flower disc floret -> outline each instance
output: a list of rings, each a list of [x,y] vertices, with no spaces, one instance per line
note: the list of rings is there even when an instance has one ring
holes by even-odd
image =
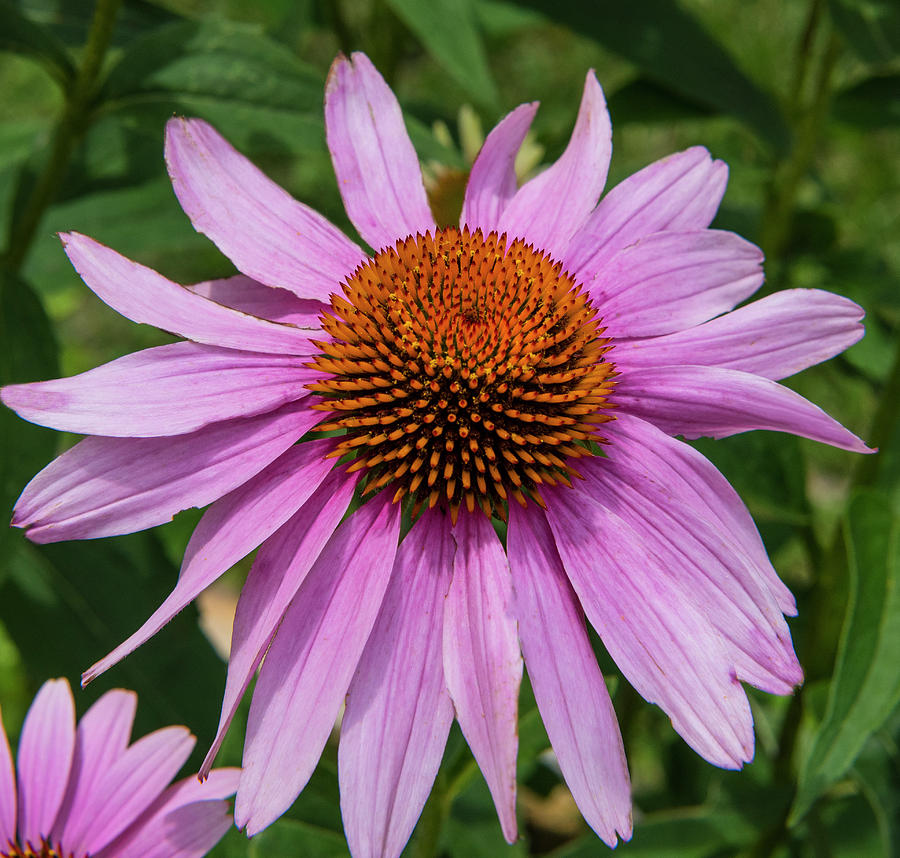
[[[613,385],[613,365],[603,358],[610,347],[588,295],[548,255],[518,239],[508,243],[506,236],[448,228],[400,240],[360,266],[332,299],[330,312],[323,314],[322,327],[333,339],[323,343],[313,366],[330,375],[309,387],[324,397],[318,408],[334,412],[319,429],[347,431],[333,455],[356,454],[350,470],[368,469],[367,492],[391,486],[394,502],[411,495],[416,505],[446,503],[455,519],[460,506],[502,514],[510,495],[524,506],[529,495],[541,504],[539,485],[570,484],[571,459],[591,454],[590,442],[603,442],[597,427],[611,418],[604,407]]]

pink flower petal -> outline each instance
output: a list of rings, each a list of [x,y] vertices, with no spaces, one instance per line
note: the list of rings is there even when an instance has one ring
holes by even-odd
[[[584,493],[565,488],[543,492],[548,505],[547,516],[566,572],[591,623],[625,677],[645,699],[660,706],[671,719],[674,729],[700,754],[715,765],[736,769],[752,758],[754,741],[751,714],[745,693],[735,675],[720,636],[671,580],[657,558],[645,551],[639,534],[619,516]]]
[[[499,231],[527,240],[558,259],[563,257],[569,242],[595,206],[605,184],[612,149],[610,120],[602,90],[592,70],[586,76],[583,95],[576,123],[567,148],[554,164],[521,187],[500,216]]]
[[[16,830],[17,797],[16,793],[15,774],[9,742],[0,716],[0,844],[5,844],[15,840]]]
[[[184,726],[173,726],[158,730],[143,737],[129,747],[103,774],[96,784],[79,818],[71,820],[67,828],[68,838],[64,847],[77,855],[92,855],[108,844],[138,818],[159,796],[189,757],[196,740]]]
[[[617,835],[630,840],[632,829],[630,781],[619,727],[605,683],[585,629],[583,613],[562,566],[544,513],[533,505],[525,509],[511,503],[507,547],[515,594],[515,607],[523,653],[538,707],[566,783],[587,822],[608,845],[615,848]]]
[[[601,201],[588,220],[573,238],[564,257],[564,265],[573,275],[577,282],[583,282],[587,273],[598,271],[616,252],[653,233],[668,230],[699,230],[708,227],[716,213],[727,183],[728,167],[721,161],[713,161],[705,148],[697,146],[661,159],[627,178],[611,190]]]
[[[453,707],[445,686],[442,665],[442,619],[444,599],[448,590],[455,546],[448,517],[438,511],[428,511],[418,520],[400,546],[384,601],[352,682],[342,723],[338,760],[342,813],[347,841],[354,858],[397,858],[403,850],[428,796],[438,770],[453,718]]]
[[[309,571],[340,522],[350,503],[358,478],[347,474],[343,469],[338,469],[326,478],[308,500],[293,515],[261,548],[243,586],[235,615],[225,691],[217,734],[200,770],[200,776],[205,777],[209,772],[240,702],[259,666],[289,605]]]
[[[338,291],[338,284],[364,260],[364,253],[329,221],[307,206],[296,201],[228,143],[207,123],[201,120],[175,117],[168,122],[166,132],[166,158],[175,193],[196,230],[208,236],[242,273],[270,286],[288,289],[301,297],[327,301],[332,292]]]
[[[648,422],[624,413],[617,413],[617,419],[603,428],[611,442],[604,450],[611,459],[628,461],[632,459],[641,461],[646,469],[674,491],[700,515],[731,535],[752,560],[752,569],[758,573],[759,579],[772,593],[781,612],[792,616],[797,613],[795,599],[775,572],[751,515],[735,490],[713,464],[692,447],[667,435]]]
[[[444,611],[443,658],[445,677],[461,729],[486,780],[496,807],[505,839],[510,843],[517,839],[516,804],[517,707],[522,664],[512,606],[512,587],[506,555],[487,517],[480,512],[470,513],[463,511],[453,532],[457,545],[453,568],[453,576]]]
[[[405,128],[400,107],[393,93],[368,58],[357,51],[349,59],[341,54],[335,59],[328,76],[325,93],[325,113],[326,135],[339,187],[348,216],[364,240],[376,250],[393,245],[398,239],[436,229],[428,203],[418,158]]]
[[[136,693],[119,689],[114,689],[106,693],[96,701],[78,723],[70,778],[66,794],[59,811],[53,831],[53,842],[67,844],[73,841],[77,828],[83,825],[86,805],[90,802],[93,791],[109,769],[127,748],[136,711],[137,699]]]
[[[135,822],[113,841],[96,854],[95,858],[129,858],[134,855],[143,858],[202,858],[225,833],[233,822],[226,802],[221,800],[235,793],[241,771],[236,768],[216,769],[202,785],[193,775],[168,787]]]
[[[17,501],[12,524],[27,529],[28,538],[39,543],[79,538],[93,538],[138,531],[170,520],[179,510],[207,505],[237,487],[273,461],[321,419],[321,413],[308,408],[306,399],[265,415],[214,424],[190,434],[169,438],[135,439],[88,437],[60,456],[33,478]]]
[[[323,458],[334,445],[327,440],[308,442],[292,447],[251,479],[214,503],[203,516],[194,531],[186,549],[178,581],[173,591],[137,632],[83,674],[82,683],[87,684],[129,654],[155,634],[215,580],[269,537],[303,505],[330,471],[332,463]]]
[[[260,671],[249,715],[242,773],[235,806],[235,822],[253,836],[285,812],[306,784],[322,752],[378,612],[393,566],[400,526],[399,504],[389,503],[389,495],[384,493],[368,501],[339,527],[308,574],[285,615]]]
[[[778,292],[698,326],[660,337],[623,343],[616,347],[616,362],[619,367],[653,366],[683,364],[715,366],[749,372],[774,380],[782,379],[837,355],[859,340],[865,332],[861,322],[865,312],[857,304],[838,295],[815,289],[793,289]]]
[[[216,303],[78,233],[63,233],[61,237],[70,260],[87,285],[109,306],[130,320],[153,326],[196,342],[249,351],[309,355],[318,351],[309,338],[317,333],[282,323],[267,321]]]
[[[489,134],[473,164],[467,185],[460,223],[460,228],[468,226],[471,233],[480,227],[485,235],[498,228],[502,212],[517,191],[517,178],[514,166],[517,154],[537,110],[538,102],[521,105],[505,116]]]
[[[668,366],[630,370],[621,376],[614,399],[623,411],[649,421],[668,434],[696,438],[702,436],[720,438],[754,429],[763,429],[786,432],[855,452],[873,452],[862,441],[819,408],[790,389],[762,377],[736,370],[697,366]]]
[[[308,395],[305,385],[321,376],[320,372],[304,368],[305,358],[292,356],[252,353],[181,342],[133,353],[73,377],[42,382],[6,386],[0,390],[1,401],[26,420],[62,431],[118,437],[149,437],[185,434],[214,422],[263,413]]]
[[[329,305],[317,299],[304,299],[285,289],[264,285],[244,275],[237,275],[232,277],[191,284],[185,287],[192,292],[217,303],[247,314],[272,321],[313,329],[319,328],[321,314]],[[316,335],[320,339],[325,335]]]
[[[733,233],[713,230],[691,232],[666,232],[654,234],[624,249],[585,283],[599,309],[608,337],[637,337],[664,334],[698,324],[732,308],[759,288],[763,281],[762,254],[757,247]]]
[[[20,845],[31,844],[38,848],[42,838],[50,835],[66,790],[75,746],[75,715],[74,702],[68,682],[64,678],[45,682],[34,699],[27,713],[20,737],[17,758],[18,788],[18,837]]]

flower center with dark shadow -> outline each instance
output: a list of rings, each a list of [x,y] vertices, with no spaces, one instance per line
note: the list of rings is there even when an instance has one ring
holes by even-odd
[[[328,376],[308,387],[325,400],[314,407],[332,412],[317,429],[346,431],[333,455],[355,454],[350,470],[367,469],[366,493],[390,486],[395,502],[411,496],[415,506],[447,504],[455,521],[461,505],[503,517],[510,497],[525,506],[529,497],[542,505],[540,485],[571,484],[572,460],[592,453],[591,443],[604,441],[597,428],[611,418],[607,399],[613,386],[614,366],[604,358],[610,345],[588,296],[548,255],[518,240],[507,242],[506,236],[448,228],[404,239],[376,254],[349,277],[322,317],[322,329],[330,336],[312,365]]]
[[[4,846],[0,845],[0,858],[68,858],[68,854],[49,845],[46,840],[42,840],[40,844],[36,846],[29,843],[23,849],[16,844],[8,843]]]

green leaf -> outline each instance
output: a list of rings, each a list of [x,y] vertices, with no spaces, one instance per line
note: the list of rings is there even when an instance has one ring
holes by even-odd
[[[853,776],[858,783],[875,816],[882,847],[882,858],[894,858],[900,849],[900,791],[896,782],[896,748],[885,748],[882,742],[871,739],[869,744],[856,762],[853,768]]]
[[[426,3],[419,0],[386,0],[389,6],[419,38],[432,56],[467,92],[478,103],[494,106],[498,100],[497,90],[487,63],[487,56],[475,15],[472,0],[432,0]]]
[[[524,0],[524,4],[540,10],[550,19],[565,24],[575,32],[591,38],[636,64],[645,76],[661,87],[695,103],[738,118],[778,150],[785,150],[789,141],[789,130],[773,99],[748,78],[737,66],[731,57],[694,18],[670,0],[634,0],[626,4],[613,0]]]
[[[833,110],[835,117],[842,121],[866,128],[882,128],[900,126],[900,74],[874,76],[838,93],[833,101]]]
[[[651,80],[637,78],[619,89],[608,98],[608,105],[614,127],[629,122],[654,123],[669,123],[677,120],[704,118],[715,113],[709,107],[694,100],[675,93]]]
[[[894,0],[830,0],[830,8],[833,20],[851,46],[861,59],[875,63],[886,63],[900,55],[900,5]]]
[[[847,772],[869,736],[880,727],[900,700],[900,674],[897,670],[897,654],[900,650],[900,517],[893,513],[889,499],[879,492],[871,491],[858,494],[852,501],[847,514],[846,527],[850,574],[850,597],[835,667],[826,714],[800,771],[797,795],[791,813],[790,823],[794,824],[801,819],[821,793]]]
[[[303,856],[303,858],[347,858],[349,852],[344,837],[336,832],[292,819],[282,818],[251,840],[246,854],[252,858],[270,858],[270,856]]]
[[[42,63],[63,88],[68,87],[75,74],[74,67],[64,46],[49,30],[35,23],[18,10],[9,0],[0,0],[0,20],[3,24],[0,28],[0,50],[17,53],[32,57]]]

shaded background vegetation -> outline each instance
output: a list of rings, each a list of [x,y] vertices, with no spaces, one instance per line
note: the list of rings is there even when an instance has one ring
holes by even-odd
[[[705,858],[732,856],[891,856],[900,853],[900,773],[897,756],[900,635],[900,367],[900,5],[890,0],[593,0],[334,0],[0,0],[0,380],[5,383],[76,373],[133,350],[167,341],[164,334],[122,320],[97,300],[70,268],[54,232],[82,231],[183,283],[227,275],[234,270],[210,243],[193,231],[171,191],[162,159],[162,127],[172,113],[203,116],[287,189],[349,231],[325,147],[321,107],[324,78],[336,51],[366,50],[397,93],[443,219],[454,221],[467,168],[482,135],[507,111],[525,100],[542,100],[529,144],[532,168],[559,155],[568,139],[587,68],[594,67],[608,95],[615,133],[610,185],[654,159],[699,142],[731,165],[731,182],[715,226],[735,230],[762,245],[767,255],[767,291],[818,286],[850,296],[867,310],[867,337],[843,356],[788,381],[882,451],[866,459],[787,436],[759,433],[697,445],[724,471],[748,503],[779,571],[797,595],[800,613],[791,626],[808,679],[793,699],[750,693],[757,726],[757,759],[742,773],[722,772],[701,761],[677,738],[663,715],[628,688],[598,646],[625,738],[634,787],[636,834],[617,854]],[[80,672],[134,630],[170,589],[197,512],[188,511],[155,532],[93,542],[32,547],[13,531],[0,531],[0,705],[13,742],[35,689],[48,676],[66,675],[75,687]],[[543,855],[567,858],[605,854],[606,848],[584,827],[546,751],[548,743],[527,686],[522,694],[519,767],[523,840],[504,847],[485,787],[455,727],[441,776],[407,854],[469,857]],[[201,756],[214,732],[225,673],[192,608],[138,652],[76,697],[80,713],[104,689],[124,685],[140,692],[138,731],[184,722],[198,735]],[[250,843],[233,829],[215,856],[343,856],[334,747],[330,745],[312,782],[285,817]],[[0,412],[0,511],[9,511],[26,481],[72,439],[25,424],[6,411]],[[207,628],[227,625],[227,604],[241,577],[238,568],[205,606]],[[220,761],[239,764],[243,724],[235,724]]]

